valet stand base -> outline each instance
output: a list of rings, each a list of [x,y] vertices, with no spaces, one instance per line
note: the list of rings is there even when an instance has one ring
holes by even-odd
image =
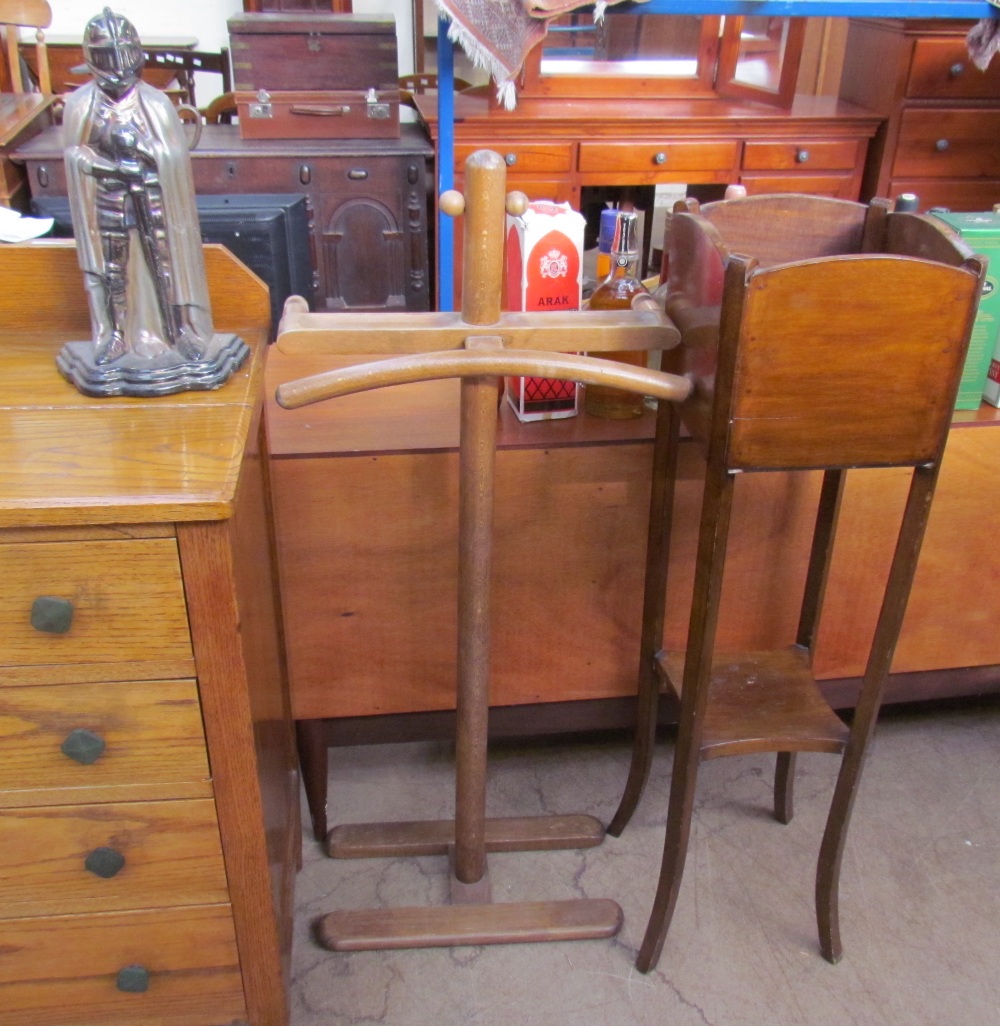
[[[479,882],[462,883],[452,871],[451,904],[445,906],[333,911],[318,920],[317,935],[324,947],[334,951],[352,951],[560,941],[609,938],[620,930],[624,917],[617,903],[609,899],[590,899],[492,904],[488,872]],[[453,857],[454,820],[350,825],[337,826],[329,834],[329,855],[335,858],[359,858],[446,854]],[[490,852],[535,851],[595,847],[603,841],[604,828],[596,818],[584,815],[490,819],[485,821],[485,851]]]

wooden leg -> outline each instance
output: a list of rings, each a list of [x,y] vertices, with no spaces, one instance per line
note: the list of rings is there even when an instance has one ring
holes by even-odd
[[[695,739],[688,732],[683,744],[680,735],[674,762],[665,841],[660,874],[652,910],[636,963],[637,968],[644,973],[650,971],[657,963],[671,922],[679,893],[688,848],[699,761]]]
[[[852,720],[851,732],[840,769],[820,850],[816,883],[817,920],[822,954],[831,963],[837,963],[843,955],[839,926],[839,877],[847,831],[864,763],[866,750],[875,726],[914,574],[936,482],[938,465],[930,464],[915,469],[862,687]]]
[[[327,841],[327,796],[328,756],[325,721],[321,719],[296,720],[296,732],[298,755],[315,839],[321,843]]]
[[[698,769],[701,758],[700,746],[707,703],[734,487],[733,476],[723,471],[713,471],[710,458],[699,535],[696,571],[681,693],[681,702],[663,856],[654,904],[636,963],[640,971],[647,972],[656,965],[674,912],[686,859]]]
[[[629,773],[622,799],[606,831],[613,836],[619,836],[631,818],[639,801],[651,767],[657,722],[660,683],[655,664],[655,655],[662,645],[665,613],[665,595],[679,427],[679,417],[675,404],[662,402],[658,404],[648,528],[638,682],[637,715]]]
[[[774,802],[775,818],[781,823],[786,825],[791,822],[794,814],[794,779],[796,759],[796,752],[778,752],[777,759],[774,788]]]

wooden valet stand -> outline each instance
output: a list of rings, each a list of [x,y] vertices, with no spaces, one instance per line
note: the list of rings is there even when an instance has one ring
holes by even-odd
[[[449,854],[452,866],[451,904],[445,906],[338,911],[322,916],[318,933],[325,946],[338,951],[580,939],[614,936],[623,921],[620,907],[609,898],[492,904],[487,864],[487,852],[592,847],[604,840],[603,824],[587,814],[489,820],[486,816],[487,736],[490,666],[490,586],[498,380],[506,375],[538,376],[608,385],[659,398],[665,411],[687,396],[690,387],[685,378],[591,357],[567,355],[558,350],[610,351],[670,348],[680,336],[662,312],[652,307],[625,312],[501,313],[506,165],[493,151],[477,151],[466,162],[467,201],[452,191],[441,196],[441,208],[452,215],[465,214],[464,296],[462,314],[309,314],[297,298],[288,301],[276,344],[285,352],[378,354],[392,357],[283,384],[277,390],[277,403],[289,409],[351,393],[396,384],[448,377],[461,378],[459,477],[458,686],[456,740],[456,808],[454,820],[336,826],[329,834],[329,855],[338,858]],[[513,214],[526,210],[527,198],[514,192],[505,205]]]

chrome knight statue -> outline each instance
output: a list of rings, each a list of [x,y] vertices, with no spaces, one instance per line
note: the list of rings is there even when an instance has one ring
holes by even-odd
[[[130,21],[106,8],[86,25],[82,49],[94,81],[69,95],[64,112],[65,162],[77,250],[88,296],[93,332],[93,341],[67,343],[57,360],[60,371],[87,395],[155,395],[221,386],[249,352],[242,339],[214,333],[187,140],[177,112],[165,94],[140,80],[145,57],[138,34]]]

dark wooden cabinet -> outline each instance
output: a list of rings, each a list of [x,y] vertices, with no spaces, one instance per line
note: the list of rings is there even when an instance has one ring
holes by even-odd
[[[315,292],[311,300],[316,310],[429,310],[431,279],[428,238],[428,166],[434,151],[419,126],[403,125],[399,139],[241,140],[237,126],[206,125],[199,146],[191,153],[196,192],[207,195],[276,193],[305,194],[308,203]],[[16,151],[17,159],[26,163],[32,197],[66,195],[60,128],[52,128]]]
[[[968,56],[965,40],[973,21],[856,20],[849,25],[840,95],[845,99],[872,108],[885,118],[871,146],[861,192],[862,200],[877,195],[894,197],[907,191],[919,195],[922,209],[940,205],[956,211],[990,210],[1000,199],[1000,62],[996,57],[984,72],[977,69]]]

